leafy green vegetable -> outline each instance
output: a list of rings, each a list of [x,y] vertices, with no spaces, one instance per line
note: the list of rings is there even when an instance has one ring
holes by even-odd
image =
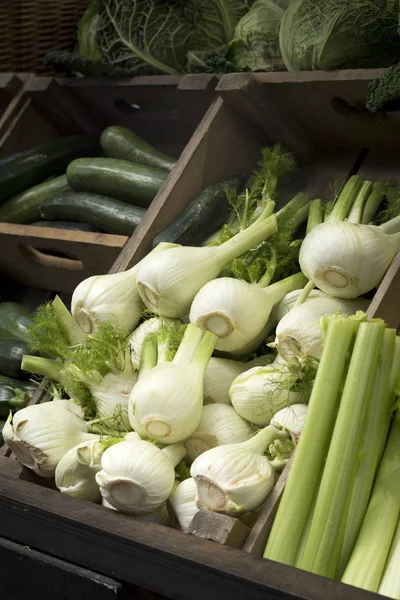
[[[375,112],[382,108],[387,103],[400,98],[400,63],[399,63],[387,68],[381,77],[371,82],[368,89],[366,101],[366,108],[372,112]]]
[[[52,68],[68,75],[77,75],[90,77],[113,76],[128,76],[132,75],[131,71],[106,63],[101,60],[86,59],[78,54],[78,52],[69,52],[64,50],[54,49],[50,49],[47,53],[44,59],[44,65]]]
[[[78,25],[78,31],[77,35],[78,39],[78,49],[79,55],[86,59],[95,60],[101,60],[101,53],[100,48],[97,42],[97,34],[100,21],[101,7],[101,0],[95,0],[88,7]]]
[[[122,67],[137,75],[157,72],[172,75],[182,72],[189,46],[191,34],[193,30],[196,11],[183,0],[102,0],[103,10],[101,11],[98,35],[97,39],[102,52],[103,60],[117,67]]]
[[[195,31],[191,38],[190,47],[191,50],[211,50],[222,46],[230,42],[234,37],[235,28],[240,19],[246,14],[254,0],[192,0],[193,5],[198,12]]]
[[[247,14],[241,19],[236,27],[230,55],[232,60],[239,70],[263,71],[280,70],[284,69],[284,64],[280,53],[279,42],[279,26],[290,0],[257,0]]]
[[[328,69],[386,67],[397,61],[400,55],[400,38],[397,33],[399,12],[399,0],[316,0],[292,0],[282,20],[280,31],[280,49],[286,68],[290,71]]]

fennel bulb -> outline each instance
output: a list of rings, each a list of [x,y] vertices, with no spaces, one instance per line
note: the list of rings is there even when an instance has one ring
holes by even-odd
[[[276,310],[276,321],[278,322],[288,313],[294,308],[298,299],[300,295],[303,291],[303,289],[298,289],[292,291],[285,295],[281,302],[277,305]],[[306,302],[312,299],[321,297],[322,298],[328,297],[325,293],[319,290],[313,289],[309,294],[306,300]]]
[[[200,422],[196,430],[184,443],[189,460],[193,461],[202,453],[216,446],[241,442],[249,439],[255,434],[255,430],[249,423],[239,416],[232,406],[224,404],[211,404],[207,406],[204,406]]]
[[[280,410],[292,404],[298,403],[300,399],[300,394],[291,390],[301,376],[301,368],[296,358],[293,362],[289,364],[278,361],[264,367],[255,367],[238,376],[232,384],[230,390],[230,398],[235,411],[242,417],[251,423],[260,426],[268,425],[275,414]]]
[[[207,366],[204,379],[203,392],[203,401],[204,405],[211,404],[231,404],[229,396],[229,388],[238,375],[255,366],[261,366],[273,361],[274,354],[259,357],[246,363],[230,359],[211,357]]]
[[[297,442],[305,423],[308,410],[308,406],[304,404],[295,404],[280,410],[274,415],[271,421],[271,424],[277,427],[281,427],[289,432],[293,440]]]
[[[167,499],[173,490],[175,479],[175,467],[186,454],[184,447],[179,444],[172,445],[162,450],[147,441],[129,438],[112,446],[103,453],[101,460],[101,469],[96,475],[96,481],[99,486],[102,498],[119,511],[129,514],[138,515],[145,515],[152,512],[161,506]]]
[[[142,323],[134,330],[129,339],[129,344],[131,355],[132,368],[139,370],[142,348],[145,338],[152,333],[158,333],[165,325],[174,324],[176,328],[183,323],[181,321],[163,318],[154,317],[147,320]]]
[[[181,441],[191,436],[199,425],[203,406],[203,383],[205,370],[215,346],[216,337],[209,333],[204,334],[201,330],[194,326],[189,324],[176,354],[172,362],[163,362],[141,375],[130,396],[128,412],[131,427],[140,434],[163,444],[169,444]]]
[[[302,271],[316,286],[326,293],[337,297],[349,299],[356,298],[374,288],[379,284],[395,255],[400,250],[400,233],[388,234],[381,227],[345,222],[330,221],[317,226],[305,237],[300,250],[299,260]]]
[[[197,487],[193,478],[188,478],[177,485],[169,500],[178,522],[181,530],[187,532],[190,524],[199,510],[196,503]]]
[[[87,334],[95,333],[99,323],[115,321],[129,333],[134,329],[140,319],[143,307],[137,288],[137,273],[140,265],[146,261],[152,256],[175,246],[175,244],[161,243],[140,262],[129,270],[124,272],[90,277],[81,282],[73,292],[71,307],[72,314],[79,327]]]
[[[188,314],[193,300],[198,291],[208,282],[217,277],[225,265],[251,248],[275,233],[277,229],[276,215],[272,215],[268,218],[259,220],[219,246],[193,247],[178,247],[169,249],[159,255],[148,256],[145,262],[140,263],[137,275],[138,290],[145,306],[157,314],[169,317],[183,317]]]
[[[13,416],[9,417],[3,429],[3,438],[21,464],[32,470],[41,477],[53,477],[58,463],[69,450],[80,443],[99,439],[96,435],[88,433],[88,424],[84,421],[82,409],[70,400],[55,400],[51,402],[29,406],[16,412]]]
[[[255,510],[263,503],[275,482],[275,471],[268,459],[264,455],[265,450],[277,439],[288,439],[288,433],[271,425],[260,431],[250,439],[244,442],[215,447],[200,455],[192,464],[190,472],[196,483],[197,489],[196,503],[199,508],[217,512],[222,512],[230,514]]]
[[[305,284],[306,280],[302,272],[264,288],[233,278],[219,278],[209,282],[201,289],[194,299],[190,311],[190,322],[215,334],[218,338],[216,349],[220,351],[233,352],[243,351],[262,334],[267,323],[274,305],[281,301],[285,294],[291,290]]]
[[[57,487],[62,493],[89,501],[98,503],[101,499],[101,493],[95,479],[95,475],[101,468],[101,457],[104,451],[104,445],[98,435],[96,440],[81,443],[70,450],[65,454],[58,464],[55,473],[55,482]]]
[[[89,387],[96,405],[100,419],[107,419],[109,427],[120,426],[127,430],[131,429],[128,416],[128,404],[131,391],[137,381],[137,374],[130,377],[108,373],[104,377],[99,385],[92,384]],[[114,419],[110,419],[113,415]]]
[[[369,302],[363,299],[353,300],[346,300],[327,296],[308,299],[305,303],[296,306],[281,319],[277,325],[275,342],[278,353],[286,359],[294,355],[304,356],[307,355],[317,359],[321,358],[323,346],[323,335],[321,327],[321,318],[338,312],[347,316],[354,314],[359,310],[366,310],[368,306]]]

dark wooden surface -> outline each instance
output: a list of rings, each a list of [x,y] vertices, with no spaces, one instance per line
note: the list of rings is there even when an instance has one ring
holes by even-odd
[[[123,585],[110,578],[33,550],[30,546],[16,544],[7,540],[0,539],[0,600],[31,600],[35,598],[42,600],[129,600],[134,598]]]
[[[33,484],[0,476],[0,536],[105,575],[149,590],[177,600],[271,600],[319,600],[339,598],[343,600],[372,600],[376,596],[351,587],[257,557],[148,522],[137,521],[128,516],[42,488]]]

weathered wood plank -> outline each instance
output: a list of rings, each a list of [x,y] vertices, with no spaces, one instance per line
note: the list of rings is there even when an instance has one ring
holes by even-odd
[[[245,540],[250,532],[249,528],[240,521],[227,515],[220,514],[212,512],[198,511],[189,526],[188,533],[204,539],[210,540],[222,545],[238,548],[241,548]]]

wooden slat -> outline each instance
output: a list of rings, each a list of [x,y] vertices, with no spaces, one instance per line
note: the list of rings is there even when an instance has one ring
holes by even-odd
[[[378,599],[376,595],[270,561],[249,555],[233,548],[227,548],[153,523],[137,521],[131,517],[25,482],[0,477],[0,533],[5,537],[61,559],[68,557],[69,561],[117,580],[137,585],[178,600],[219,600],[223,597],[232,600],[315,600],[339,598],[343,600],[361,600]]]
[[[200,538],[210,540],[222,545],[238,548],[241,548],[245,540],[248,536],[250,532],[249,528],[239,520],[226,515],[212,512],[198,511],[194,517],[188,529],[188,533],[196,536]]]
[[[0,223],[0,268],[2,272],[28,286],[57,291],[72,292],[79,282],[90,276],[107,272],[121,251],[128,238],[123,236],[73,231]],[[61,253],[69,258],[62,258],[45,254],[41,250]]]
[[[25,545],[20,545],[0,538],[1,574],[0,599],[5,600],[20,600],[24,598],[36,598],[52,600],[73,600],[79,598],[96,598],[96,600],[127,600],[131,597],[127,589],[115,580],[36,551]]]

